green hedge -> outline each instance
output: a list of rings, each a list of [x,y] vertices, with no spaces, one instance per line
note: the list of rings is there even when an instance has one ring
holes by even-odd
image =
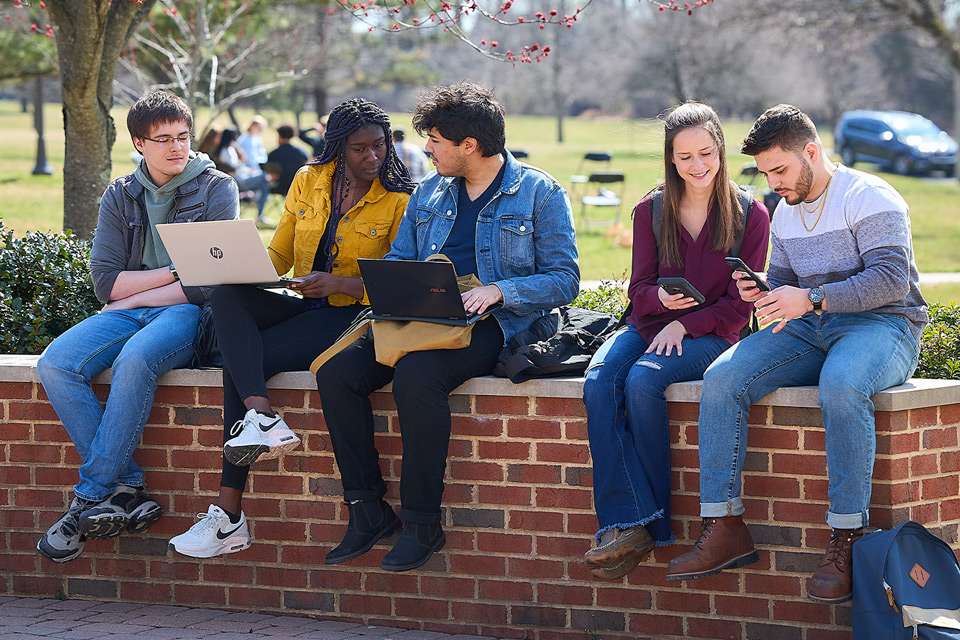
[[[933,304],[929,309],[931,320],[923,334],[918,368],[914,376],[920,378],[928,378],[960,380],[960,305],[954,303],[949,305]]]
[[[0,353],[39,354],[56,337],[75,324],[98,311],[102,305],[95,298],[88,268],[90,244],[68,231],[65,235],[30,232],[23,238],[17,238],[0,220]]]
[[[102,305],[96,300],[88,273],[90,243],[80,239],[70,232],[62,235],[30,232],[23,238],[17,238],[0,222],[0,353],[39,354],[56,336],[83,319],[97,312]],[[930,308],[931,322],[923,334],[919,366],[914,376],[919,378],[960,379],[960,305],[933,304]],[[620,316],[626,305],[623,281],[603,281],[599,288],[582,292],[573,305]]]

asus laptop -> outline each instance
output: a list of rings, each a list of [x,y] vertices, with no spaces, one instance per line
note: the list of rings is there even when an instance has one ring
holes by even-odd
[[[373,313],[371,318],[411,321],[421,321],[460,326],[466,326],[472,324],[500,305],[493,305],[482,314],[469,314],[465,311],[456,279],[455,269],[451,263],[439,261],[414,261],[371,259],[359,258],[358,263]]]

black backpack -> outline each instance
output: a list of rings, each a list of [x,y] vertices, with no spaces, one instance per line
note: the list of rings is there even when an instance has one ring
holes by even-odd
[[[493,372],[496,376],[508,378],[516,384],[534,378],[565,376],[578,376],[584,373],[593,355],[604,341],[615,332],[619,324],[617,318],[613,315],[575,307],[564,306],[538,318],[529,328],[516,334],[503,349]]]

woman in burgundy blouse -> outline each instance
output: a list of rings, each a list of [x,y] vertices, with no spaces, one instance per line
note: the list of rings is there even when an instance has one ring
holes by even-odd
[[[664,183],[641,200],[634,210],[633,268],[627,293],[633,308],[626,325],[600,348],[587,370],[584,393],[594,471],[594,501],[600,528],[596,535],[596,546],[585,554],[585,562],[596,578],[616,580],[631,572],[654,546],[666,546],[675,540],[670,525],[670,458],[666,387],[675,382],[699,379],[709,364],[738,339],[739,332],[748,321],[751,305],[742,301],[724,258],[742,237],[740,256],[755,272],[764,269],[769,238],[769,216],[763,205],[754,199],[744,230],[738,187],[729,179],[723,133],[717,114],[707,105],[688,101],[665,115]],[[681,293],[670,294],[656,283],[661,277],[683,277],[706,298],[701,304]],[[652,223],[652,199],[662,199],[663,223],[659,250]]]

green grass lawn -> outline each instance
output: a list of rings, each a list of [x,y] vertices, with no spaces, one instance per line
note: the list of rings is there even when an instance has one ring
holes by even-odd
[[[629,229],[632,206],[662,178],[662,127],[658,122],[608,118],[585,120],[568,118],[564,122],[565,143],[556,143],[556,120],[547,117],[515,116],[507,117],[507,148],[526,150],[530,155],[527,161],[551,173],[568,188],[570,175],[592,169],[580,166],[583,155],[589,151],[611,151],[614,156],[610,169],[625,173],[624,205],[620,213],[621,222]],[[55,173],[51,177],[29,175],[35,163],[36,138],[30,114],[21,114],[19,103],[0,100],[0,219],[19,234],[32,230],[61,230],[63,198],[62,187],[63,145],[62,118],[58,104],[45,108],[47,154]],[[917,264],[922,272],[960,272],[960,184],[883,174],[910,204]],[[630,270],[630,249],[616,246],[603,227],[583,227],[578,192],[571,188],[583,279],[618,279]],[[113,111],[120,130],[113,151],[113,176],[118,176],[133,170],[130,153],[133,149],[124,126],[125,109]],[[735,152],[751,123],[725,122],[731,172],[735,178],[748,158]],[[923,288],[930,301],[960,301],[960,286],[944,285]],[[276,145],[272,127],[283,121],[292,122],[292,114],[263,113],[272,125],[264,139],[268,149]],[[408,114],[394,115],[394,124],[406,128],[411,143],[420,140],[412,130]],[[591,219],[612,218],[612,212],[587,211]],[[236,113],[242,124],[246,124],[253,112],[241,110]],[[242,206],[243,217],[254,217],[253,205]],[[831,132],[823,130],[824,144],[832,146]],[[859,169],[877,171],[877,167],[858,165]],[[270,230],[261,232],[269,240]],[[225,115],[219,124],[227,123]]]

